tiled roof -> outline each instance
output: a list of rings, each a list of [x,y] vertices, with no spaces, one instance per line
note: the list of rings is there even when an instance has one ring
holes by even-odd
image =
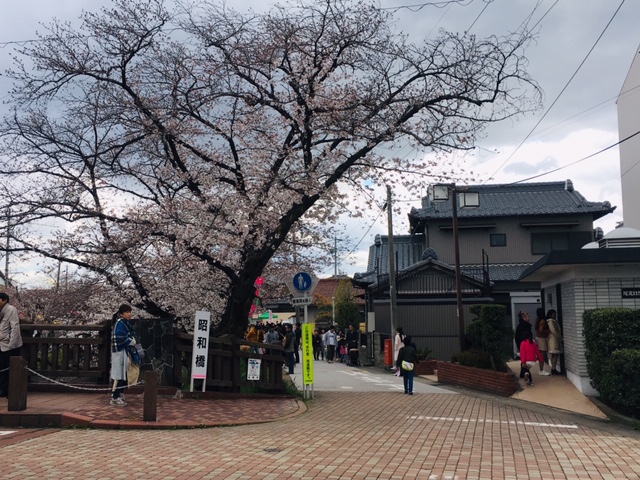
[[[368,272],[356,273],[353,280],[360,285],[377,283],[382,276],[386,277],[389,271],[388,256],[388,236],[377,235],[375,239],[375,244],[370,247],[368,267]],[[394,249],[398,252],[396,269],[399,275],[407,273],[421,265],[423,261],[423,248],[421,236],[394,236]],[[532,263],[518,263],[514,264],[488,264],[490,281],[517,281],[523,271],[529,267]],[[482,265],[461,265],[462,272],[471,277],[482,279]],[[446,265],[436,260],[435,264]]]
[[[341,281],[347,281],[351,286],[351,279],[345,275],[341,277],[332,277],[318,280],[318,283],[314,291],[314,296],[319,295],[329,300],[333,298],[340,282]],[[354,299],[354,303],[359,304],[364,303],[364,299],[358,298],[364,294],[364,290],[363,289],[352,287]]]
[[[530,263],[524,263],[520,264],[488,264],[489,277],[492,282],[499,281],[517,281],[525,270],[533,264]],[[461,265],[461,271],[469,275],[475,275],[482,270],[482,265]]]
[[[574,190],[571,180],[564,182],[531,183],[509,184],[457,186],[458,191],[465,190],[479,193],[479,206],[471,208],[458,208],[458,218],[474,218],[504,216],[588,214],[595,220],[615,210],[608,201],[602,202],[589,202],[578,192]],[[431,202],[424,196],[422,208],[412,208],[409,217],[412,226],[430,219],[451,219],[451,201]]]
[[[423,239],[421,236],[409,235],[393,235],[394,249],[397,253],[397,258],[396,270],[399,271],[407,268],[421,260],[423,252]],[[367,270],[369,272],[375,272],[379,274],[386,274],[389,270],[389,259],[388,252],[389,250],[388,235],[376,235],[374,245],[370,246]]]

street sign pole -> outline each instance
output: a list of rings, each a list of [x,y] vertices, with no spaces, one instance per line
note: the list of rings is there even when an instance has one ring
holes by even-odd
[[[310,331],[311,325],[309,325],[308,306],[312,301],[313,292],[317,286],[318,280],[314,275],[306,272],[299,272],[294,275],[292,279],[286,283],[291,293],[291,304],[297,307],[304,306],[302,345],[303,391],[304,398],[313,398],[313,357],[311,341],[312,336]]]

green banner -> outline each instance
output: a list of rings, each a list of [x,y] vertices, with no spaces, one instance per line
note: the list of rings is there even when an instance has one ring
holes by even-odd
[[[314,328],[314,324],[308,324],[306,323],[302,325],[302,339],[303,361],[303,383],[306,385],[313,384],[314,376],[314,362],[312,340],[312,336]]]

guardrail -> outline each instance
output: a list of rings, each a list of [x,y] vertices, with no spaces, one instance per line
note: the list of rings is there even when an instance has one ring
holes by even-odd
[[[22,357],[26,360],[28,368],[48,377],[79,377],[85,380],[93,380],[97,383],[105,384],[109,383],[110,341],[110,325],[53,325],[21,324],[23,344],[22,351]],[[45,332],[59,332],[63,335],[50,336],[41,334]],[[36,332],[40,332],[40,336],[32,336]]]

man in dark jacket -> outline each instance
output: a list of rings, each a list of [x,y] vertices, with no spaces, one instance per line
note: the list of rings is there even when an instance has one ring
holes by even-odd
[[[402,372],[404,387],[404,394],[413,395],[414,371],[415,366],[419,362],[416,348],[412,341],[411,337],[407,335],[403,340],[404,346],[399,351],[396,365]]]
[[[358,348],[359,333],[355,328],[354,324],[349,324],[348,330],[346,334],[346,339],[348,348],[350,349],[354,348]]]
[[[526,332],[531,333],[532,326],[530,322],[530,318],[527,312],[520,311],[518,314],[519,322],[516,328],[514,338],[518,352],[519,352],[521,343],[526,338]]]
[[[288,374],[294,374],[295,357],[294,356],[295,343],[296,341],[294,331],[293,333],[291,324],[286,324],[286,332],[284,342],[284,348],[286,364],[288,367]]]
[[[295,337],[295,348],[294,353],[295,363],[298,364],[300,363],[300,356],[299,352],[301,343],[301,337],[302,333],[301,328],[301,324],[298,322],[295,323],[293,332]]]

